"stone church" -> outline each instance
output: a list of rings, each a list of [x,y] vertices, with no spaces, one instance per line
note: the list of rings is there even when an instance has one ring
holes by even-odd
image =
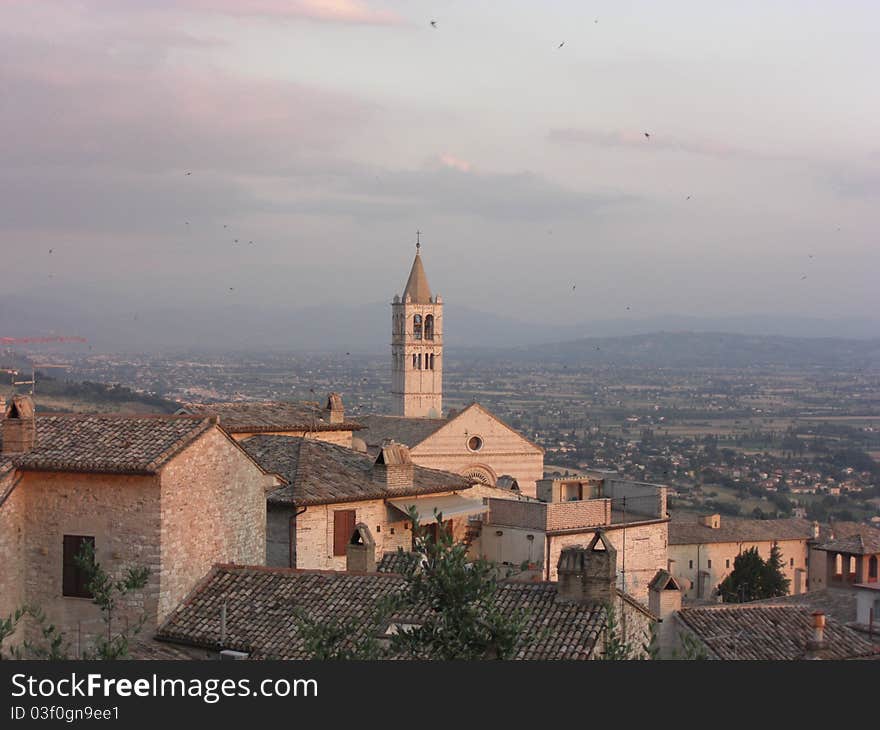
[[[489,486],[518,490],[523,495],[535,497],[536,482],[543,478],[543,449],[514,430],[477,402],[456,413],[444,416],[442,411],[443,333],[443,302],[440,295],[432,295],[418,243],[416,253],[402,296],[395,295],[392,302],[392,415],[359,416],[357,421],[364,427],[354,438],[354,446],[375,454],[388,439],[409,446],[412,461],[420,466],[457,473]]]

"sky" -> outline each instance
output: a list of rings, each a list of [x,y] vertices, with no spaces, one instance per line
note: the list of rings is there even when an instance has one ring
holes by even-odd
[[[719,316],[770,313],[835,318],[875,314],[878,308],[880,147],[877,134],[880,5],[872,1],[670,2],[323,0],[0,0],[0,226],[5,296],[44,296],[62,305],[85,301],[112,310],[232,306],[271,311],[388,301],[404,287],[419,229],[429,281],[446,302],[536,323],[666,314]]]

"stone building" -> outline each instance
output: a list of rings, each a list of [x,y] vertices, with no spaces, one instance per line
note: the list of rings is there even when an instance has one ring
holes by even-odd
[[[353,432],[362,428],[359,424],[346,419],[342,397],[336,393],[330,393],[323,408],[312,402],[234,402],[203,404],[188,404],[178,413],[216,417],[221,427],[236,440],[240,441],[259,434],[295,436],[315,439],[351,447]]]
[[[420,254],[420,244],[417,243],[416,255],[402,296],[395,295],[392,304],[392,413],[397,416],[439,418],[442,412],[443,330],[442,301],[440,295],[432,296]]]
[[[369,565],[375,566],[385,553],[411,549],[413,538],[408,508],[415,505],[423,528],[435,533],[439,528],[434,512],[442,513],[444,529],[451,530],[456,539],[470,539],[469,526],[471,518],[487,511],[482,492],[473,487],[473,482],[459,475],[414,465],[406,446],[387,442],[375,457],[321,441],[299,437],[260,435],[241,442],[246,451],[267,470],[282,476],[286,484],[268,495],[268,535],[266,563],[271,566],[343,570],[346,564],[348,544],[357,524],[365,525],[374,547]]]
[[[674,516],[669,526],[669,570],[682,588],[686,601],[717,601],[716,588],[733,569],[735,558],[741,553],[755,546],[763,559],[769,558],[772,547],[777,544],[781,552],[784,574],[790,581],[790,593],[799,594],[808,590],[808,577],[811,543],[820,537],[820,525],[800,518],[765,520],[738,518],[715,514],[699,516],[689,515]]]
[[[359,417],[363,429],[355,438],[355,442],[362,441],[368,452],[375,453],[384,441],[391,439],[409,446],[413,462],[423,466],[457,473],[489,486],[501,486],[504,482],[524,495],[535,497],[536,482],[543,477],[543,449],[515,431],[480,404],[474,403],[459,412],[443,418],[404,418],[391,416],[371,415]]]
[[[489,512],[482,525],[480,541],[481,554],[488,559],[511,566],[528,565],[532,572],[546,580],[556,580],[556,566],[563,550],[590,542],[598,531],[603,531],[616,544],[618,589],[644,603],[648,598],[648,585],[658,571],[667,567],[667,529],[669,518],[667,513],[665,486],[633,482],[612,476],[586,475],[538,481],[537,490],[542,500],[515,501],[489,498]]]
[[[880,530],[871,526],[850,522],[836,522],[822,528],[818,538],[812,541],[810,555],[810,585],[815,588],[848,589],[858,584],[876,584],[880,582],[878,566],[880,562]]]
[[[405,586],[404,579],[396,573],[342,572],[218,565],[158,630],[157,639],[173,643],[197,658],[216,657],[220,651],[230,650],[250,659],[310,659],[310,654],[291,611],[290,596],[296,595],[296,606],[315,622],[331,620],[351,625],[351,636],[347,648],[368,634],[381,637],[424,620],[424,607],[415,611],[406,606],[377,625],[373,620],[380,602],[396,596]],[[613,547],[604,538],[587,547],[567,549],[559,559],[560,582],[519,583],[502,581],[497,596],[497,605],[504,614],[524,613],[526,620],[513,658],[528,660],[588,660],[602,657],[608,632],[608,605],[613,605],[622,636],[642,655],[656,617],[647,609],[615,589],[614,559],[608,559]]]
[[[265,555],[266,491],[280,481],[265,471],[217,425],[216,419],[197,416],[35,415],[29,398],[16,396],[7,407],[2,422],[2,456],[0,460],[0,554],[5,568],[0,573],[0,617],[25,604],[38,606],[65,634],[74,651],[102,628],[98,609],[89,598],[83,574],[74,559],[85,541],[93,545],[97,561],[115,578],[132,565],[151,569],[148,585],[137,600],[128,601],[118,615],[119,622],[145,614],[147,628],[157,626],[215,562],[262,563]]]
[[[358,420],[365,428],[354,439],[354,447],[375,452],[385,440],[392,439],[409,447],[414,461],[421,466],[459,473],[489,486],[517,485],[522,494],[534,496],[535,482],[543,476],[543,449],[522,436],[482,406],[475,403],[455,414],[442,415],[443,380],[443,318],[441,297],[432,295],[418,245],[417,251],[402,297],[395,295],[392,305],[392,415],[359,416]]]

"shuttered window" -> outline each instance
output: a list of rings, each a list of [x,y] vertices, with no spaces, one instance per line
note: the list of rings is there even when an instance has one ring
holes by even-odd
[[[340,510],[334,512],[334,556],[346,556],[346,547],[355,529],[355,510]]]
[[[88,580],[86,572],[77,564],[76,559],[85,543],[90,543],[94,550],[95,540],[93,536],[63,535],[63,595],[71,597],[93,598],[87,587]]]

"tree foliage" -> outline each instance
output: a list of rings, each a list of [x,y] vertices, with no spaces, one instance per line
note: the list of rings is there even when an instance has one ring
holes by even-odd
[[[783,574],[781,552],[777,545],[773,545],[770,557],[766,562],[762,559],[755,546],[741,553],[734,559],[734,568],[718,587],[718,591],[725,602],[739,603],[788,595],[790,580]]]

